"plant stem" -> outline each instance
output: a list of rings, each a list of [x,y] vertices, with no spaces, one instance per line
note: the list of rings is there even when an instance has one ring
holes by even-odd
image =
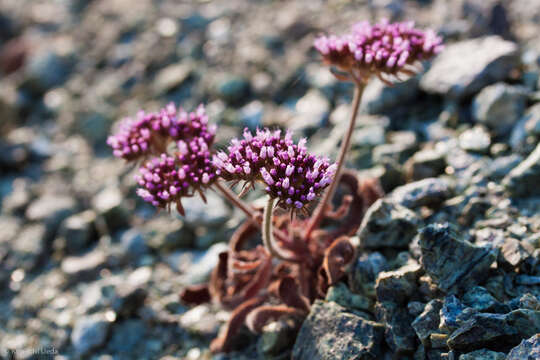
[[[261,226],[261,219],[259,215],[258,217],[257,211],[243,201],[238,195],[222,184],[218,181],[213,185],[217,190],[235,206],[245,213],[246,216],[250,219],[260,228]],[[275,234],[279,239],[284,240],[289,239],[283,232],[278,229],[274,229]]]
[[[313,230],[314,230],[318,227],[324,216],[326,210],[334,195],[338,185],[342,170],[344,166],[347,153],[349,149],[353,131],[355,126],[360,103],[365,85],[359,81],[355,81],[355,87],[351,115],[348,128],[344,138],[341,144],[339,155],[337,161],[337,169],[333,179],[316,209],[307,226],[304,238],[308,241]]]
[[[219,192],[223,195],[234,205],[244,212],[248,218],[255,220],[257,219],[256,211],[237,196],[235,193],[225,186],[223,186],[219,181],[215,181],[214,187],[219,190]],[[258,224],[260,222],[254,221]]]
[[[263,243],[265,247],[271,255],[279,259],[287,261],[298,261],[292,256],[287,254],[275,244],[275,240],[273,234],[272,216],[275,203],[275,199],[269,198],[267,203],[264,209],[263,220],[263,226],[262,235]]]

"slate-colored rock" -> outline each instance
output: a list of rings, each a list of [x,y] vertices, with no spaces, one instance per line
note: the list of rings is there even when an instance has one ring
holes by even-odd
[[[496,260],[497,252],[489,247],[478,247],[466,241],[458,239],[457,235],[448,224],[433,224],[422,229],[419,243],[421,248],[422,255],[421,260],[422,264],[426,271],[437,283],[441,290],[448,292],[452,292],[461,289],[466,289],[481,282],[487,278],[489,269],[492,263]]]
[[[31,221],[41,221],[45,223],[47,227],[47,238],[52,239],[63,220],[76,212],[77,205],[75,199],[69,196],[44,195],[31,203],[26,210],[25,214],[27,219]]]
[[[526,242],[522,242],[514,238],[509,237],[505,237],[504,243],[502,245],[498,258],[498,262],[500,266],[508,271],[513,271],[520,268],[524,270],[530,270],[534,263],[533,255],[534,247]]]
[[[115,186],[109,186],[104,189],[95,196],[92,200],[92,204],[97,214],[102,215],[110,231],[114,231],[120,228],[127,226],[129,217],[127,209],[124,204],[124,197],[119,188]]]
[[[451,186],[445,179],[439,178],[428,178],[422,180],[410,183],[396,188],[388,195],[394,201],[408,208],[413,209],[422,206],[434,206],[438,205],[451,196],[452,192]]]
[[[519,87],[508,85],[504,83],[497,83],[484,88],[475,98],[472,105],[472,113],[476,121],[485,125],[491,129],[497,134],[502,135],[508,132],[523,114],[527,98],[525,89]]]
[[[416,233],[420,221],[415,213],[405,207],[387,199],[379,199],[367,210],[359,230],[358,235],[362,247],[367,248],[381,248],[385,247],[400,248],[406,248]]]
[[[510,311],[510,307],[497,301],[484,287],[479,286],[475,286],[466,292],[463,296],[463,302],[466,306],[471,307],[476,310],[480,312],[503,313]]]
[[[438,332],[440,319],[439,313],[442,307],[443,303],[439,299],[435,299],[427,303],[422,313],[413,321],[412,326],[420,340],[426,347],[430,346],[429,338],[432,333]]]
[[[42,224],[35,224],[24,227],[12,242],[13,259],[17,267],[20,267],[28,271],[36,268],[39,264],[45,254],[45,251],[47,247],[46,242],[46,227]]]
[[[519,345],[513,348],[507,355],[506,360],[533,360],[540,359],[540,334],[536,334],[530,338],[522,341]]]
[[[406,308],[401,305],[397,305],[393,302],[379,302],[376,306],[376,310],[377,320],[385,325],[385,339],[386,343],[390,348],[393,354],[411,354],[416,350],[418,339],[411,325],[415,318],[408,312]]]
[[[293,349],[292,359],[297,360],[347,360],[353,358],[361,360],[367,359],[372,360],[380,358],[381,354],[380,346],[383,339],[384,325],[367,319],[347,310],[333,302],[325,302],[317,300],[312,306],[310,313],[302,325]]]
[[[104,314],[101,313],[83,317],[78,320],[71,334],[71,341],[75,350],[78,355],[86,355],[92,350],[104,344],[110,327],[110,322],[106,320]]]
[[[520,197],[540,195],[540,187],[536,185],[540,183],[540,144],[538,144],[533,152],[523,161],[516,167],[503,179],[503,183],[513,197]]]
[[[443,152],[432,149],[423,149],[423,150],[416,152],[405,164],[406,171],[410,178],[416,181],[428,178],[433,178],[443,173],[445,168],[447,165],[445,155]]]
[[[448,344],[451,349],[463,351],[469,351],[486,347],[496,350],[515,346],[520,343],[522,339],[531,337],[540,331],[540,311],[536,311],[525,309],[519,309],[506,314],[501,314],[481,313],[473,315],[470,319],[464,322],[457,330],[453,332],[448,340]]]
[[[380,302],[392,302],[398,304],[404,304],[417,290],[417,279],[423,272],[421,267],[418,264],[412,263],[404,266],[394,271],[383,272],[379,273],[376,284],[376,288],[377,300]]]
[[[525,124],[525,129],[528,134],[535,136],[540,136],[540,103],[534,105],[527,109],[523,117]]]
[[[362,98],[361,108],[363,108],[370,114],[376,114],[389,111],[396,107],[396,106],[403,105],[415,99],[419,92],[418,85],[419,81],[418,77],[413,77],[407,81],[399,82],[393,86],[387,86],[376,78],[369,82],[364,91]]]
[[[458,360],[505,360],[506,356],[504,353],[489,350],[485,349],[480,349],[482,350],[478,350],[470,352],[469,353],[460,355]]]
[[[518,48],[515,43],[504,40],[497,36],[489,36],[463,41],[448,45],[445,49],[433,62],[431,67],[420,81],[420,87],[428,92],[446,95],[453,98],[464,98],[477,92],[485,86],[504,79],[508,76],[510,70],[519,64]]]
[[[470,152],[481,153],[487,153],[491,144],[491,139],[489,134],[484,127],[477,126],[467,130],[460,135],[459,140],[459,144],[462,149]]]
[[[366,311],[372,310],[373,305],[373,301],[369,298],[363,295],[352,293],[345,283],[340,282],[335,285],[331,286],[328,290],[325,300],[330,302],[334,302],[344,307],[349,308]]]
[[[70,216],[63,221],[59,229],[58,234],[59,237],[55,240],[55,248],[65,250],[67,254],[74,254],[84,249],[92,241],[96,234],[95,224],[96,216],[94,212],[90,210]]]
[[[386,258],[380,252],[374,252],[370,254],[361,254],[353,269],[352,282],[350,285],[352,290],[355,292],[368,295],[374,298],[375,296],[374,284],[377,277],[380,272],[385,270],[388,266]]]
[[[448,295],[450,296],[445,297],[442,307],[440,311],[440,319],[439,328],[446,332],[451,332],[459,327],[458,319],[462,314],[465,309],[465,307],[457,297],[453,295]]]
[[[269,357],[281,355],[280,356],[286,355],[290,350],[294,344],[298,329],[294,325],[294,323],[283,321],[278,321],[267,324],[263,329],[263,331],[257,345],[260,353]]]

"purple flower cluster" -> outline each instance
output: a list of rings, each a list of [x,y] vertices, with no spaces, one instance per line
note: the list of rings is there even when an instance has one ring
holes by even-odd
[[[107,141],[108,145],[112,147],[114,155],[130,161],[149,155],[156,155],[166,152],[167,141],[171,140],[190,139],[198,137],[203,138],[208,143],[213,139],[215,132],[215,128],[208,125],[208,116],[206,115],[204,107],[200,105],[195,112],[188,113],[181,109],[177,109],[174,104],[170,104],[156,113],[146,113],[142,110],[137,114],[136,118],[126,118],[119,125],[116,134],[110,136]]]
[[[191,196],[196,192],[201,193],[216,180],[216,170],[212,163],[212,147],[216,131],[215,126],[208,124],[208,117],[202,104],[193,112],[189,113],[170,104],[165,108],[156,113],[147,114],[142,111],[138,114],[137,118],[124,120],[120,125],[119,131],[108,139],[108,144],[113,148],[115,156],[130,160],[135,160],[144,156],[153,156],[142,165],[136,178],[139,188],[136,193],[147,202],[159,208],[168,208],[170,204],[176,203],[178,210],[182,213],[181,197]],[[176,146],[169,146],[173,140]]]
[[[369,22],[361,22],[353,25],[351,33],[340,36],[333,35],[329,36],[322,36],[316,39],[314,43],[315,48],[321,53],[326,63],[346,72],[357,72],[363,81],[370,73],[395,75],[401,72],[408,74],[411,72],[410,64],[427,59],[440,52],[443,48],[442,39],[431,30],[424,31],[414,28],[414,22],[390,23],[385,20],[372,26]]]
[[[283,138],[280,130],[272,131],[268,129],[257,130],[255,135],[245,128],[242,139],[233,139],[228,149],[228,153],[220,152],[214,156],[213,161],[221,177],[227,180],[252,182],[261,181],[266,185],[265,190],[271,197],[278,199],[278,205],[285,208],[300,209],[313,200],[329,185],[337,168],[336,164],[330,164],[327,159],[318,158],[308,153],[305,144],[307,140],[303,139],[296,144],[292,141],[292,134],[288,131]]]
[[[172,157],[164,153],[146,162],[140,169],[140,174],[135,177],[140,187],[136,193],[147,202],[159,208],[165,208],[171,203],[176,203],[180,213],[183,213],[181,202],[182,197],[192,196],[196,192],[202,193],[202,191],[216,181],[216,170],[211,161],[211,153],[207,143],[203,138],[197,137],[187,142],[182,140],[177,141],[178,150]]]

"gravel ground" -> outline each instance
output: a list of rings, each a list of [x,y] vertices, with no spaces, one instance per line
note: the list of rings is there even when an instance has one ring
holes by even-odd
[[[68,1],[4,0],[0,2],[0,229],[0,359],[265,359],[363,359],[540,359],[540,42],[539,38],[540,4],[534,0],[470,0],[274,1],[76,0]],[[247,345],[230,354],[211,355],[208,346],[230,314],[214,305],[184,306],[177,296],[185,286],[206,281],[230,235],[244,217],[212,192],[205,206],[197,197],[185,203],[187,217],[156,211],[135,197],[134,170],[112,155],[105,143],[114,121],[143,109],[156,110],[172,100],[188,109],[205,102],[212,121],[220,125],[217,140],[220,145],[246,127],[279,126],[295,129],[297,136],[308,136],[312,151],[335,157],[346,123],[353,88],[334,79],[311,46],[316,35],[328,31],[338,33],[356,21],[382,19],[415,20],[419,27],[432,27],[445,38],[446,48],[419,76],[390,88],[375,80],[366,89],[348,163],[363,176],[378,176],[387,195],[370,208],[356,237],[362,254],[350,272],[350,281],[331,288],[325,301],[317,301],[296,337],[280,322],[259,337],[246,334]]]

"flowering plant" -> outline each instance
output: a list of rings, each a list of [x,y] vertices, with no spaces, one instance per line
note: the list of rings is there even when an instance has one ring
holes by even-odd
[[[322,36],[315,40],[315,46],[327,64],[338,69],[335,75],[341,80],[354,82],[356,87],[351,118],[336,162],[309,154],[306,138],[295,142],[291,131],[259,129],[254,134],[245,128],[242,138],[232,139],[228,147],[219,151],[214,148],[215,126],[211,125],[202,105],[190,113],[171,105],[155,113],[139,112],[136,118],[123,120],[108,141],[115,156],[131,161],[143,160],[136,179],[139,186],[137,193],[143,200],[158,208],[170,209],[173,204],[183,216],[182,198],[198,194],[205,200],[204,192],[211,188],[217,191],[246,214],[247,219],[232,236],[229,251],[220,254],[218,264],[212,273],[210,283],[186,288],[181,295],[183,302],[195,304],[213,300],[234,312],[221,334],[211,345],[212,351],[231,351],[234,337],[244,323],[256,334],[270,321],[285,316],[295,319],[298,327],[314,300],[324,297],[329,287],[343,278],[348,264],[352,263],[356,255],[355,248],[349,239],[357,230],[368,207],[383,195],[377,179],[358,179],[354,171],[343,169],[363,90],[372,73],[388,83],[417,71],[417,62],[429,58],[441,50],[441,40],[431,31],[423,32],[414,28],[412,23],[389,23],[384,21],[373,26],[364,22],[353,26],[351,33],[341,36]],[[255,208],[242,200],[240,195],[260,183],[268,196],[267,205],[262,209]],[[239,196],[224,182],[244,183],[244,189]],[[249,248],[249,240],[261,233],[262,244]],[[339,186],[343,190],[338,198],[340,205],[334,208],[331,203]],[[310,217],[310,206],[320,197],[318,205]]]

